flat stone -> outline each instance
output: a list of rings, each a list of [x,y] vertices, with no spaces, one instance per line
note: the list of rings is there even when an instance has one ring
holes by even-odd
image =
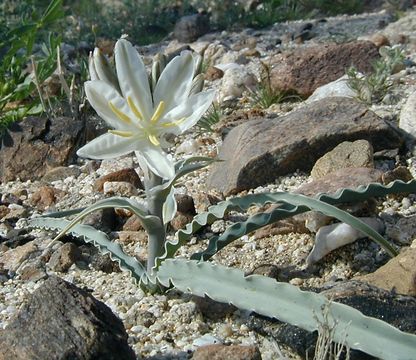
[[[272,65],[271,75],[271,86],[275,89],[286,91],[295,92],[304,97],[310,96],[318,87],[336,80],[345,74],[346,69],[354,65],[361,72],[366,74],[372,72],[372,63],[380,57],[377,47],[371,42],[367,41],[354,41],[342,44],[321,44],[309,47],[301,47],[295,50],[276,55],[271,61]]]
[[[0,254],[0,261],[3,265],[4,269],[14,272],[18,269],[20,265],[34,253],[38,251],[38,248],[34,241],[30,241],[24,245],[9,250],[4,253]]]
[[[351,168],[347,169],[341,169],[325,176],[319,179],[302,185],[295,190],[296,193],[300,193],[309,196],[314,196],[320,193],[326,193],[333,194],[338,190],[344,188],[349,188],[354,189],[362,185],[367,185],[376,182],[381,182],[383,172],[377,169],[367,168]]]
[[[136,359],[134,353],[129,347],[127,341],[128,337],[122,323],[105,304],[97,300],[88,292],[77,287],[56,277],[50,277],[45,283],[36,290],[14,319],[4,330],[0,330],[0,360],[57,359],[118,359]]]
[[[316,161],[314,166],[311,171],[311,175],[314,179],[318,179],[338,170],[348,168],[358,168],[363,167],[374,168],[373,153],[372,145],[367,140],[359,140],[352,142],[343,142],[338,145],[332,150]]]
[[[95,186],[96,190],[102,192],[106,182],[126,182],[132,184],[136,189],[138,188],[143,189],[143,186],[141,180],[134,168],[128,168],[113,172],[101,177],[95,182]]]
[[[46,182],[50,182],[49,183],[54,181],[63,180],[69,177],[72,177],[77,178],[81,173],[81,171],[79,167],[75,166],[69,166],[71,167],[63,166],[59,166],[57,167],[52,169],[46,172],[44,176],[42,177],[42,181]]]
[[[416,296],[416,248],[407,248],[394,258],[389,261],[389,262],[372,273],[362,276],[355,277],[355,279],[389,291],[394,291],[395,293],[412,296]]]
[[[375,151],[388,148],[400,147],[403,141],[396,128],[370,111],[362,104],[352,99],[334,97],[311,103],[285,116],[269,119],[263,119],[251,120],[232,129],[226,137],[220,149],[218,157],[225,161],[219,162],[212,166],[207,182],[208,189],[216,189],[226,195],[249,189],[272,182],[279,176],[286,175],[300,169],[308,172],[318,159],[341,142],[365,139],[371,143]]]
[[[193,360],[225,360],[223,359],[232,360],[262,360],[261,355],[259,350],[257,346],[229,345],[230,346],[219,344],[209,345],[201,346],[197,348],[192,357]]]
[[[348,75],[345,75],[340,78],[336,80],[321,86],[316,89],[310,97],[305,101],[308,103],[320,100],[329,97],[344,97],[353,98],[357,96],[356,92],[348,86]]]

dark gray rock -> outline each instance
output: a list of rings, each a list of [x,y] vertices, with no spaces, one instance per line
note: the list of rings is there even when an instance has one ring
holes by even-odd
[[[371,143],[375,151],[388,148],[400,147],[403,142],[401,136],[395,127],[368,110],[366,106],[352,99],[333,97],[311,103],[287,115],[271,119],[257,119],[247,122],[232,129],[224,141],[219,153],[219,158],[225,161],[216,163],[212,168],[207,183],[208,189],[216,189],[227,195],[273,182],[277,177],[293,172],[298,169],[307,171],[311,169],[316,160],[343,141],[352,141],[360,139],[365,139]]]
[[[322,289],[321,294],[332,300],[354,307],[360,311],[365,315],[385,321],[405,332],[416,333],[416,299],[413,297],[407,297],[400,295],[357,281],[349,281],[347,282],[337,283],[326,289]],[[309,358],[313,358],[317,336],[316,332],[312,333],[288,324],[283,324],[276,320],[254,315],[248,319],[247,325],[253,330],[259,333],[274,339],[280,344],[285,344],[291,348],[300,355],[305,357],[307,353]],[[351,360],[375,359],[375,358],[360,351],[352,350],[350,356]]]
[[[89,359],[137,359],[127,343],[127,335],[121,321],[112,313],[110,309],[87,292],[56,277],[51,277],[40,287],[33,294],[28,302],[19,312],[17,316],[4,330],[0,330],[0,360],[29,360],[46,359],[50,360]]]
[[[209,20],[206,14],[194,14],[192,15],[185,16],[179,19],[174,28],[174,37],[181,42],[192,42],[196,40],[201,36],[205,34],[209,31]]]

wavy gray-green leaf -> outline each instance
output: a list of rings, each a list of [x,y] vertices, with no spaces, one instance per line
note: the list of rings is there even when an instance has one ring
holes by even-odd
[[[177,231],[176,240],[165,244],[165,254],[156,261],[159,266],[164,259],[173,257],[176,251],[191,238],[193,234],[199,230],[204,226],[210,224],[216,220],[223,218],[226,213],[232,210],[245,211],[252,205],[262,206],[267,203],[276,202],[276,199],[271,199],[265,194],[251,194],[243,197],[231,199],[210,207],[207,212],[196,215],[191,223],[188,224],[185,229]],[[389,194],[398,193],[416,193],[416,181],[413,180],[406,183],[402,181],[398,180],[386,186],[378,183],[373,183],[366,186],[361,186],[356,189],[341,189],[333,194],[319,194],[315,198],[329,204],[335,204],[364,201],[372,197],[384,196]],[[297,206],[281,203],[279,207],[280,213],[275,214],[275,221],[289,217],[309,210],[309,208],[302,206]]]
[[[84,238],[84,241],[91,243],[98,248],[103,255],[108,253],[113,261],[117,262],[122,270],[128,271],[135,280],[139,282],[146,273],[145,267],[135,258],[124,253],[124,252],[119,244],[110,240],[106,234],[88,225],[77,224],[71,228],[71,233]],[[67,228],[70,223],[70,221],[64,219],[48,218],[39,217],[29,220],[30,226],[40,228],[53,229],[61,231]]]
[[[358,230],[376,242],[385,249],[390,256],[396,256],[397,252],[394,247],[370,226],[361,220],[334,206],[317,199],[298,194],[285,193],[268,194],[269,199],[274,199],[276,203],[284,202],[290,205],[294,206],[294,211],[301,209],[314,210],[335,218],[345,223]],[[279,207],[269,212],[259,213],[249,217],[246,221],[236,223],[226,229],[222,235],[211,237],[207,249],[199,253],[193,254],[190,258],[198,260],[207,260],[228,244],[244,235],[284,218],[288,213],[287,209],[281,209]]]
[[[346,305],[329,301],[322,295],[304,291],[290,284],[277,282],[273,279],[257,275],[245,277],[243,271],[209,263],[189,260],[173,259],[166,259],[160,267],[157,276],[160,283],[167,287],[172,284],[181,291],[201,296],[207,295],[213,300],[233,304],[239,308],[249,310],[265,316],[272,317],[310,331],[317,330],[320,324],[324,323],[323,308],[329,307],[327,322],[330,327],[334,326],[333,335],[334,342],[344,343],[351,348],[358,349],[379,358],[389,360],[415,360],[416,336],[403,332],[380,320],[365,316],[357,310]]]

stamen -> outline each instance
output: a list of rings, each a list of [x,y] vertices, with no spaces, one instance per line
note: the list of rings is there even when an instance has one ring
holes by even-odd
[[[160,145],[160,143],[157,137],[154,135],[149,134],[148,137],[150,141],[153,145],[158,146]]]
[[[133,136],[133,132],[129,131],[113,130],[108,130],[109,133],[119,136],[124,137],[129,137]]]
[[[150,120],[151,123],[157,123],[160,118],[164,110],[165,106],[164,102],[162,101],[161,100],[153,115]]]
[[[127,100],[129,106],[132,111],[136,116],[139,120],[143,120],[143,116],[142,115],[138,109],[135,105],[131,97],[128,97]]]
[[[124,122],[128,124],[131,124],[131,120],[129,116],[124,113],[116,107],[114,105],[110,100],[108,103],[110,107],[110,108],[119,119]]]
[[[176,126],[182,123],[186,120],[186,117],[184,117],[176,121],[165,123],[161,124],[162,127],[171,127]]]

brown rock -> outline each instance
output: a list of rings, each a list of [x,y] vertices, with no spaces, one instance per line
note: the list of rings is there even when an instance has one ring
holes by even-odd
[[[409,170],[406,166],[399,166],[394,169],[383,174],[383,183],[386,185],[393,181],[398,180],[400,180],[406,182],[413,180],[413,177]]]
[[[106,181],[103,185],[103,193],[106,195],[112,196],[116,195],[117,196],[129,197],[134,196],[138,194],[137,190],[138,189],[131,184],[131,183],[123,181]]]
[[[119,241],[122,245],[139,244],[144,247],[147,246],[147,235],[145,231],[126,231],[125,230],[117,232]]]
[[[0,181],[6,182],[19,178],[23,181],[30,180],[39,179],[51,168],[68,164],[75,159],[76,150],[82,145],[84,126],[83,121],[64,117],[49,119],[34,117],[29,117],[19,123],[20,131],[15,131],[10,134],[12,146],[0,149]]]
[[[380,33],[375,33],[368,39],[378,48],[379,48],[383,46],[390,46],[390,43],[387,37],[384,35]]]
[[[95,187],[98,191],[103,192],[103,187],[105,182],[127,182],[131,184],[136,188],[144,189],[142,183],[136,171],[132,168],[129,168],[117,171],[116,171],[101,177],[95,182]]]
[[[105,304],[97,300],[88,292],[77,287],[56,277],[51,277],[34,292],[20,310],[17,315],[4,330],[0,330],[0,359],[7,360],[49,359],[53,360],[64,359],[83,359],[87,360],[98,359],[116,360],[121,359],[131,360],[137,358],[129,347],[127,341],[128,337],[122,323]]]
[[[16,271],[23,262],[27,259],[34,253],[38,251],[38,248],[34,241],[32,241],[20,246],[9,250],[4,253],[0,254],[0,261],[3,265],[3,268],[12,271]]]
[[[9,215],[10,209],[5,205],[0,205],[0,219],[1,219],[7,215],[8,213]]]
[[[209,66],[205,73],[205,79],[209,81],[213,81],[219,79],[223,77],[224,73],[222,70],[213,66]]]
[[[38,259],[35,260],[23,265],[22,266],[19,270],[18,273],[20,275],[20,279],[26,281],[31,281],[35,282],[48,277],[48,276],[45,269],[45,263]]]
[[[63,191],[57,189],[51,186],[43,186],[40,188],[34,193],[33,194],[31,198],[31,204],[37,208],[38,209],[42,211],[46,209],[55,204],[57,200],[63,193]]]
[[[394,291],[399,294],[414,296],[416,296],[416,248],[408,248],[399,254],[399,255],[392,259],[386,264],[374,272],[363,276],[359,276],[354,279],[365,282],[377,287],[390,291]]]
[[[260,57],[261,55],[259,51],[257,49],[253,48],[251,49],[247,49],[249,50],[244,51],[243,55],[247,57]]]
[[[320,193],[327,193],[331,194],[342,188],[349,188],[354,189],[362,185],[367,185],[374,182],[381,182],[382,171],[376,169],[366,168],[351,168],[347,169],[341,169],[311,182],[302,185],[294,192],[309,196],[314,196]]]
[[[311,171],[311,175],[314,179],[318,179],[340,169],[347,168],[353,168],[366,167],[373,168],[374,166],[372,145],[367,140],[359,140],[352,142],[343,142],[319,159],[317,161]]]
[[[195,209],[193,198],[191,196],[184,194],[175,194],[175,199],[177,203],[177,211],[184,213],[188,213],[194,215],[196,214]]]
[[[295,92],[304,97],[308,97],[319,87],[323,85],[336,80],[345,74],[345,70],[354,65],[361,73],[368,73],[372,71],[372,63],[380,57],[376,46],[372,43],[368,41],[355,41],[351,43],[319,45],[307,48],[303,47],[293,51],[276,55],[272,60],[271,80],[271,84],[273,88],[278,90]]]
[[[261,360],[261,355],[259,349],[255,346],[229,345],[214,344],[212,345],[207,345],[199,347],[194,353],[192,359],[195,360],[256,360]]]
[[[399,147],[403,142],[402,138],[394,127],[369,110],[362,104],[353,99],[339,98],[333,97],[314,102],[284,116],[272,119],[261,119],[249,121],[231,130],[225,139],[219,153],[219,158],[225,161],[217,163],[210,168],[211,173],[207,180],[207,189],[217,189],[226,195],[266,184],[273,181],[278,177],[293,172],[297,169],[309,171],[316,160],[343,141],[353,141],[359,139],[364,139],[370,142],[376,151],[382,149]]]
[[[190,222],[191,222],[194,216],[194,215],[187,213],[183,213],[178,211],[175,216],[171,221],[170,223],[171,227],[176,231],[185,228],[186,225]]]
[[[72,265],[77,261],[81,259],[81,252],[75,244],[68,242],[70,243],[66,243],[57,249],[51,256],[48,263],[49,267],[53,270],[59,272],[67,272]]]
[[[80,171],[79,167],[74,166],[68,167],[64,166],[60,166],[47,171],[45,174],[42,178],[42,180],[46,182],[50,182],[60,180],[62,180],[72,176],[72,177],[77,178],[81,173],[81,169]]]
[[[142,230],[144,228],[140,219],[137,215],[133,215],[129,217],[123,226],[123,231],[133,232],[134,231]]]

